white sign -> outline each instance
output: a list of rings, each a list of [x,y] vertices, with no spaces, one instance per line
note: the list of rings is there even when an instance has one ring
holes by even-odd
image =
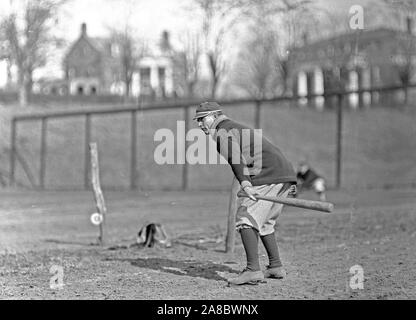
[[[93,213],[90,218],[92,224],[96,226],[100,225],[103,221],[103,215],[99,213]]]

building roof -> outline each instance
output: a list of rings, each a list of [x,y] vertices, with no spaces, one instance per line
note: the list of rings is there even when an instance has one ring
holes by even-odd
[[[109,54],[107,46],[110,40],[109,38],[91,37],[87,36],[86,39],[98,52]]]

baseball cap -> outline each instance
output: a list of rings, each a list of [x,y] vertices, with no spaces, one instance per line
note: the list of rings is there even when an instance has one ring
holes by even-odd
[[[213,113],[222,111],[221,108],[221,106],[216,102],[203,102],[197,107],[195,116],[194,116],[193,120],[194,120],[205,117]]]

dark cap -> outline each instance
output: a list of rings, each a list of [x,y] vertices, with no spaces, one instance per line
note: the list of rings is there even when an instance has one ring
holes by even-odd
[[[192,119],[194,120],[205,117],[209,115],[218,112],[222,112],[221,107],[218,103],[214,102],[205,102],[203,103],[202,103],[197,107],[195,117]]]

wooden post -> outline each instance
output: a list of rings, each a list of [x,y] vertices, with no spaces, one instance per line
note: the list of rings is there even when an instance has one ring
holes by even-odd
[[[236,232],[235,230],[237,207],[237,194],[240,188],[240,186],[237,179],[233,177],[233,181],[230,194],[229,203],[228,219],[227,224],[226,246],[225,251],[228,253],[233,253],[235,248],[235,236]]]
[[[11,131],[10,152],[10,169],[9,186],[12,187],[15,185],[15,172],[16,152],[16,145],[17,127],[17,123],[16,119],[12,119],[11,127]]]
[[[136,180],[137,160],[137,111],[135,110],[131,112],[131,152],[130,157],[131,155],[130,164],[130,189],[134,190],[135,189],[137,188]]]
[[[89,188],[89,176],[90,160],[90,156],[89,145],[91,137],[91,116],[88,112],[85,116],[85,130],[84,134],[85,134],[84,143],[85,147],[84,150],[84,155],[85,159],[84,160],[84,187],[87,191]]]
[[[42,191],[45,187],[45,181],[46,163],[46,159],[47,147],[46,143],[47,139],[47,118],[42,118],[41,125],[41,140],[40,157],[40,161],[39,182],[39,186]]]
[[[96,143],[92,143],[89,145],[90,151],[91,165],[92,183],[96,206],[98,212],[102,217],[103,219],[99,226],[99,236],[98,241],[101,246],[104,242],[104,227],[105,219],[107,211],[103,194],[100,183],[99,170],[98,152]]]

